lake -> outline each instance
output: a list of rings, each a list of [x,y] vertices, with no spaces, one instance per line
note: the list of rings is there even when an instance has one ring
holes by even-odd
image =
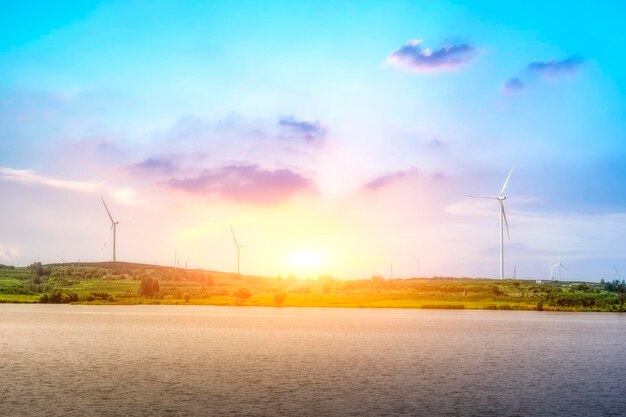
[[[436,310],[163,306],[0,305],[0,416],[103,416],[194,415],[219,416],[626,416],[626,315],[606,313],[561,313],[506,311],[444,311]]]

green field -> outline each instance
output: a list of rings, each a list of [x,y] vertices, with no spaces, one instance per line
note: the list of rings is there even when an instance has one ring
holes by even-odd
[[[116,262],[117,263],[34,264],[29,267],[0,267],[0,302],[19,303],[148,304],[180,304],[317,307],[344,307],[521,310],[572,311],[626,311],[623,282],[603,283],[589,283],[552,281],[539,284],[529,280],[505,280],[454,278],[385,279],[379,276],[364,280],[340,280],[325,276],[314,279],[299,280],[294,277],[276,277],[240,276],[228,273]]]

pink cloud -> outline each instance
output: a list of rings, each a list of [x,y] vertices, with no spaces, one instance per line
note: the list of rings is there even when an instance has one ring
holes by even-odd
[[[282,203],[297,193],[313,190],[313,185],[311,180],[289,169],[265,170],[256,165],[230,165],[224,167],[203,171],[199,176],[180,179],[171,179],[166,184],[172,188],[196,194],[216,195],[223,198],[235,201],[264,205],[270,205]]]

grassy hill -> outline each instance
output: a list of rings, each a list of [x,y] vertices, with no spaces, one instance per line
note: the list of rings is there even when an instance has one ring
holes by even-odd
[[[623,285],[590,283],[552,282],[541,284],[527,280],[504,280],[457,278],[436,278],[386,279],[379,277],[363,280],[340,280],[325,276],[314,279],[299,280],[294,277],[262,277],[203,270],[195,270],[126,262],[104,262],[100,263],[35,264],[19,268],[0,266],[0,302],[29,303],[46,302],[57,303],[122,304],[195,304],[218,305],[350,307],[473,309],[589,311],[626,311],[622,299]]]

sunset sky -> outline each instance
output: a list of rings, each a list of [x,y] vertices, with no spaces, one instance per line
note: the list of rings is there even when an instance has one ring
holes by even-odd
[[[626,57],[624,50],[626,7],[621,1],[573,2],[526,1],[515,7],[498,1],[358,2],[163,2],[125,1],[32,2],[3,5],[0,27],[0,263],[18,265],[65,260],[110,260],[113,234],[99,196],[105,199],[118,225],[118,260],[173,265],[176,250],[183,267],[236,271],[236,252],[229,227],[231,223],[241,246],[241,273],[306,277],[368,278],[377,274],[399,277],[415,276],[417,266],[410,253],[421,259],[419,275],[498,277],[498,202],[465,198],[464,194],[497,195],[511,167],[515,166],[505,200],[511,235],[505,244],[506,275],[545,279],[559,256],[570,271],[563,271],[563,279],[584,280],[614,279],[613,263],[626,274]]]

